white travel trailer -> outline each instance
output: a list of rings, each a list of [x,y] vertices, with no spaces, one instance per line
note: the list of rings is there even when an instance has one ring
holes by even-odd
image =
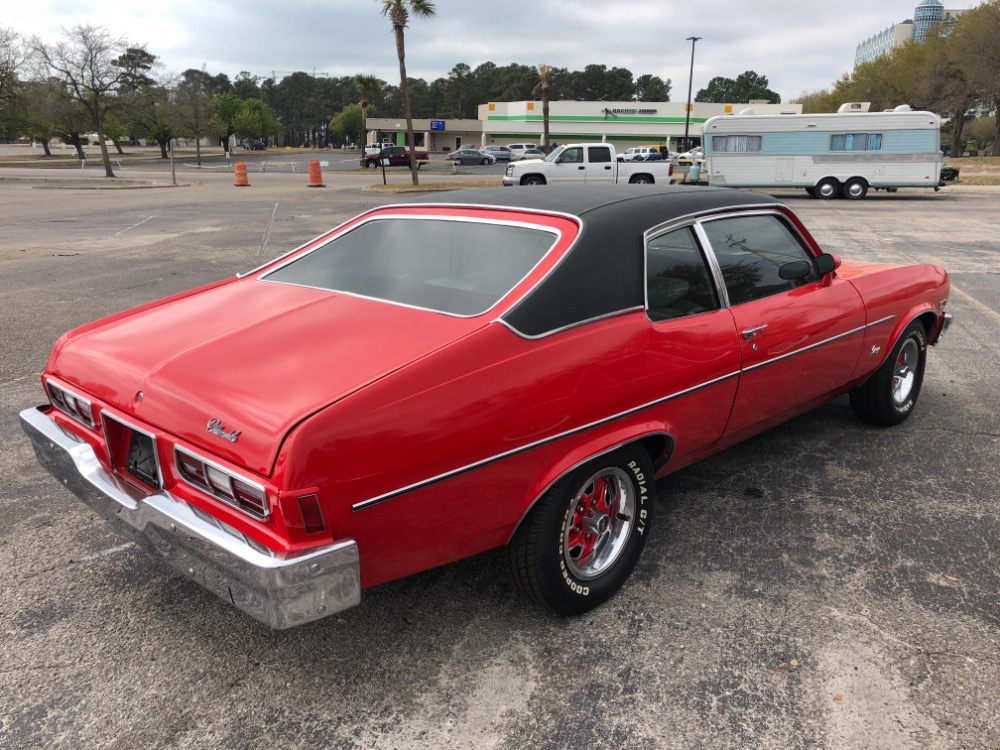
[[[703,144],[709,184],[720,186],[766,188],[802,188],[815,197],[861,199],[872,189],[894,190],[903,187],[939,188],[943,155],[940,149],[940,118],[932,112],[912,111],[906,104],[887,112],[856,111],[868,108],[862,104],[847,104],[835,114],[754,115],[750,109],[736,115],[717,116],[705,121]]]

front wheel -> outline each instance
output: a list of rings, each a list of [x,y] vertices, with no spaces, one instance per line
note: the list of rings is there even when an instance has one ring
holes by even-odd
[[[490,159],[488,158],[483,158],[480,163],[482,164],[480,165],[486,165],[490,164]]]
[[[856,416],[862,421],[879,426],[893,426],[905,420],[913,410],[920,393],[926,360],[927,339],[925,329],[919,321],[914,321],[904,330],[889,357],[878,370],[861,385],[849,393],[851,407]]]
[[[373,160],[367,162],[366,165],[369,169],[377,169],[378,167],[378,162]]]
[[[619,590],[637,564],[650,529],[654,504],[653,470],[649,456],[640,446],[626,446],[593,460],[564,477],[545,493],[516,531],[505,550],[506,568],[515,585],[522,593],[561,615],[579,614],[599,606]]]
[[[522,185],[531,186],[544,185],[546,181],[542,177],[535,175],[531,175],[522,179],[521,183]]]

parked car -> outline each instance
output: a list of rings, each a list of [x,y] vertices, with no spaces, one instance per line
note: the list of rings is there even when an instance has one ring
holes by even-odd
[[[387,146],[376,154],[366,154],[362,156],[360,162],[361,166],[374,169],[379,168],[384,160],[387,166],[401,166],[410,167],[409,148],[402,146]],[[418,169],[424,164],[429,162],[429,154],[425,151],[415,150],[414,155],[418,165]]]
[[[451,160],[460,165],[465,164],[480,164],[484,165],[491,164],[496,162],[496,157],[491,154],[485,154],[474,148],[470,147],[462,147],[446,155],[446,160]]]
[[[366,145],[364,149],[364,155],[369,156],[377,156],[383,149],[388,148],[394,145],[392,142],[387,141],[382,143],[374,143]]]
[[[515,144],[510,144],[506,147],[511,151],[512,159],[520,158],[524,152],[530,150],[540,150],[538,144],[528,143],[519,143]]]
[[[532,149],[526,149],[516,152],[512,155],[512,161],[519,161],[531,159],[544,159],[546,155],[541,149],[534,148]]]
[[[859,418],[874,425],[895,425],[910,416],[920,394],[928,351],[948,327],[949,276],[940,266],[857,263],[826,253],[789,207],[764,194],[706,187],[568,185],[549,190],[486,189],[417,197],[370,210],[253,271],[84,325],[59,338],[40,377],[48,402],[19,416],[41,463],[69,490],[184,574],[275,629],[308,622],[359,604],[362,589],[499,547],[514,582],[525,594],[562,615],[584,612],[611,598],[636,567],[656,514],[655,480],[845,393]]]
[[[497,161],[511,161],[512,157],[511,149],[505,146],[485,146],[479,149],[482,153],[489,154],[495,157]]]
[[[260,139],[254,139],[251,144],[251,150],[266,150],[266,142]]]
[[[677,163],[691,163],[697,161],[704,161],[704,152],[702,147],[697,147],[688,151],[677,154]]]
[[[622,161],[658,161],[663,159],[659,149],[655,147],[632,147],[627,149],[622,156]]]

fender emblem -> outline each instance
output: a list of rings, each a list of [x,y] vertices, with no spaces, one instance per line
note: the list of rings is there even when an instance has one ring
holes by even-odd
[[[873,345],[871,349],[871,355],[876,355],[881,351],[881,347],[878,345]]]
[[[208,421],[206,431],[220,437],[233,443],[237,443],[241,431],[235,430],[226,432],[220,419],[213,418]]]

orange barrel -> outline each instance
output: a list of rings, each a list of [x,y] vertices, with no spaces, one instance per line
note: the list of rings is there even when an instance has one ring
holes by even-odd
[[[249,186],[250,184],[247,172],[247,166],[245,162],[236,162],[234,166],[234,186]]]
[[[325,187],[322,178],[320,163],[318,160],[310,160],[309,165],[309,180],[308,187]]]

